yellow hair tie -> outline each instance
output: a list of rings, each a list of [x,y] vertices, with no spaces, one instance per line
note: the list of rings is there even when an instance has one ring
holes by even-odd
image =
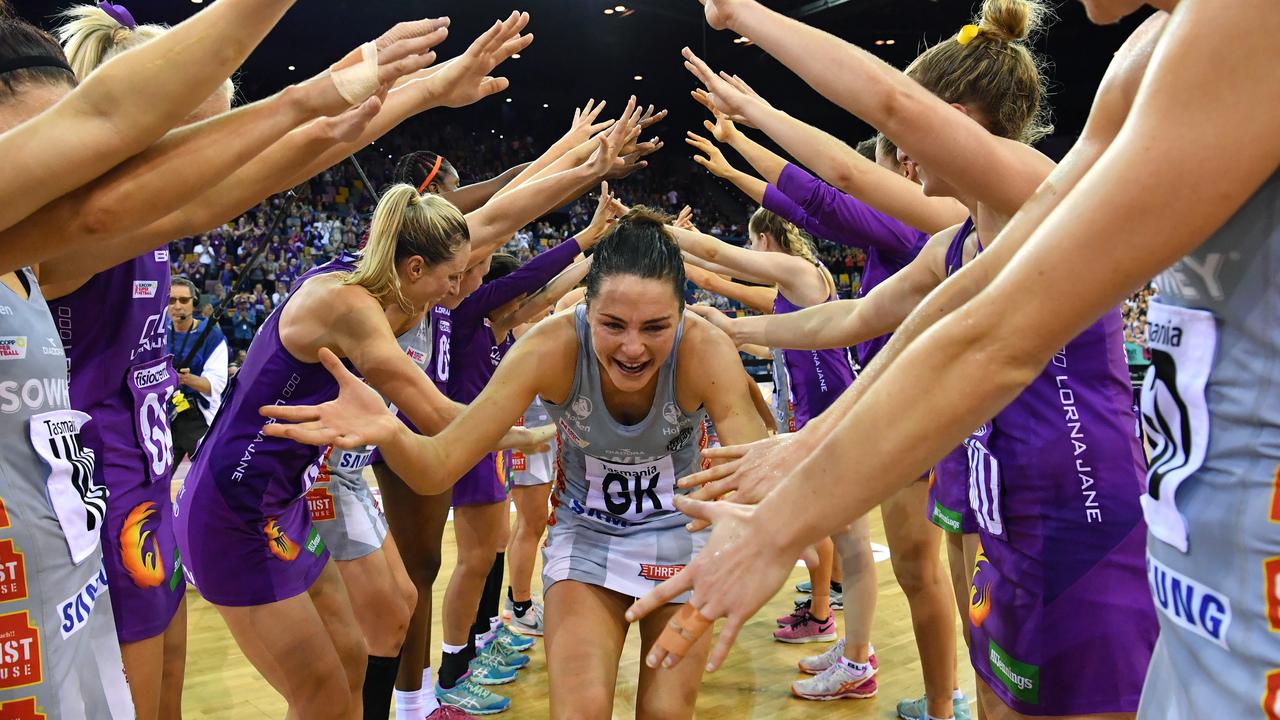
[[[957,37],[958,42],[962,45],[966,46],[981,33],[981,29],[975,25],[969,24],[964,26],[963,26]]]

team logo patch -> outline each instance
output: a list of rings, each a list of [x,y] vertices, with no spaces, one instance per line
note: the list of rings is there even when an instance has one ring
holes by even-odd
[[[426,360],[426,356],[425,352],[417,348],[411,346],[406,348],[405,352],[408,357],[417,364],[422,365]]]
[[[132,297],[135,299],[147,299],[156,297],[158,287],[158,281],[134,281],[132,285]]]
[[[687,427],[678,431],[678,435],[667,443],[666,448],[668,452],[675,452],[687,446],[692,438],[693,429]]]
[[[313,522],[333,521],[336,517],[336,511],[332,495],[327,485],[317,484],[306,493],[306,498]]]
[[[87,625],[98,598],[109,590],[105,569],[100,569],[98,573],[93,577],[78,591],[71,597],[59,604],[58,613],[62,620],[60,628],[62,639],[69,638]]]
[[[658,582],[664,581],[673,577],[686,567],[683,565],[663,565],[647,564],[641,563],[638,575],[651,581]]]
[[[975,566],[970,594],[969,611],[970,621],[973,627],[980,628],[990,614],[992,607],[992,588],[993,582],[991,566],[983,548],[979,545],[975,560]]]
[[[27,338],[24,336],[5,336],[0,338],[0,360],[18,360],[25,359],[27,354]]]
[[[1184,629],[1229,650],[1227,636],[1232,618],[1232,610],[1229,596],[1169,568],[1148,554],[1146,559],[1148,580],[1156,606],[1167,619]]]
[[[583,440],[571,429],[566,421],[563,418],[558,425],[562,437],[566,438],[581,448],[587,447],[589,443]]]
[[[11,539],[0,540],[0,603],[22,600],[28,598],[28,590],[25,569],[25,561],[23,553],[17,550]]]
[[[0,690],[7,690],[39,684],[42,680],[40,641],[38,630],[32,625],[27,610],[0,616]]]
[[[161,586],[165,579],[165,564],[155,531],[159,528],[159,511],[156,503],[148,501],[138,505],[130,511],[123,524],[119,537],[122,564],[137,587],[147,589]]]
[[[991,669],[1010,693],[1020,701],[1030,704],[1038,704],[1039,676],[1038,666],[1020,661],[1011,656],[993,641],[989,640],[988,656]]]
[[[159,262],[169,262],[169,251],[166,249],[161,249],[153,251],[153,255],[154,261]]]
[[[0,720],[46,720],[47,716],[37,710],[36,700],[33,696],[0,703]]]
[[[1266,688],[1262,703],[1262,707],[1266,720],[1280,720],[1280,670],[1273,670],[1268,673],[1266,677]]]
[[[674,402],[668,402],[664,405],[662,413],[664,419],[668,424],[676,425],[679,423],[680,413]]]
[[[591,415],[593,410],[593,405],[591,399],[585,396],[578,396],[571,405],[572,412],[580,419],[585,419]]]
[[[1268,622],[1272,632],[1280,632],[1280,557],[1273,557],[1264,561],[1264,576],[1266,591],[1266,602]]]
[[[290,562],[296,559],[300,550],[297,544],[290,539],[282,528],[278,526],[275,518],[269,518],[264,526],[263,531],[267,539],[267,547],[275,557],[283,561]]]

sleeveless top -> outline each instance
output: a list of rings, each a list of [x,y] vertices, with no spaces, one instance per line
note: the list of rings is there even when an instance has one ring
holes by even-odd
[[[793,404],[784,353],[783,349],[771,348],[771,366],[774,389],[774,400],[772,409],[777,433],[796,432],[796,427]]]
[[[168,291],[170,287],[169,250],[157,249],[98,273],[74,292],[49,302],[67,357],[71,405],[96,419],[82,430],[82,441],[98,455],[97,474],[110,487],[125,487],[171,480],[173,456],[168,405],[179,384],[166,344]]]
[[[805,350],[782,349],[787,374],[795,429],[800,429],[834,403],[853,382],[854,372],[848,348]],[[779,291],[774,299],[773,312],[779,314],[794,312],[804,308],[791,302]],[[838,297],[833,293],[825,302],[835,301]]]
[[[1204,243],[1156,279],[1158,292],[1149,305],[1147,335],[1152,361],[1142,388],[1142,416],[1152,449],[1143,508],[1152,536],[1185,553],[1196,544],[1186,522],[1200,508],[1185,501],[1187,493],[1210,489],[1221,497],[1237,497],[1241,509],[1261,504],[1270,508],[1268,523],[1280,523],[1280,175],[1275,173],[1238,212]],[[1242,516],[1221,516],[1223,540],[1246,522]],[[1263,547],[1261,537],[1275,538],[1276,525],[1253,527],[1258,552]],[[1269,554],[1280,556],[1276,541],[1271,540]],[[1280,627],[1280,620],[1273,620],[1272,631]],[[1181,490],[1184,503],[1176,502]]]
[[[441,393],[447,394],[450,375],[452,324],[451,310],[441,305],[436,305],[431,308],[428,315],[430,327],[431,343],[434,348],[434,354],[428,349],[428,355],[434,355],[434,359],[425,366],[428,375],[437,386]]]
[[[290,298],[277,307],[265,321],[251,345],[242,368],[230,382],[224,401],[197,453],[185,482],[213,480],[229,509],[248,520],[278,515],[306,493],[318,476],[326,449],[308,446],[286,439],[266,436],[260,431],[267,421],[258,411],[264,405],[317,405],[336,398],[338,389],[336,381],[320,363],[307,363],[294,358],[282,344],[278,328],[282,313],[303,283],[315,276],[354,269],[358,257],[346,253],[332,261],[307,271],[295,283]]]
[[[599,362],[593,349],[585,305],[579,305],[575,311],[578,350],[573,385],[562,406],[543,399],[544,406],[558,427],[559,455],[553,502],[557,518],[573,515],[599,532],[612,535],[626,535],[634,529],[666,529],[684,526],[688,518],[673,507],[674,498],[677,479],[700,470],[705,411],[701,408],[689,413],[679,406],[676,394],[677,356],[684,329],[683,319],[677,329],[671,353],[659,368],[655,395],[649,414],[636,425],[623,425],[613,418],[602,395]]]

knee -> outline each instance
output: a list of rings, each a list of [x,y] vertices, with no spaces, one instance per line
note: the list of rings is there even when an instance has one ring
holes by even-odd
[[[612,689],[607,693],[598,688],[589,689],[584,687],[585,692],[575,692],[571,705],[564,707],[557,707],[553,708],[552,716],[558,720],[593,720],[610,717],[612,712]]]
[[[333,681],[332,677],[320,672],[308,672],[293,685],[294,696],[287,699],[291,709],[290,716],[296,715],[300,717],[328,720],[339,720],[349,717],[360,696],[360,688]]]
[[[487,576],[496,558],[496,549],[486,546],[467,549],[468,550],[459,549],[457,572],[461,572],[468,577]]]
[[[417,593],[409,586],[410,596],[405,596],[401,588],[389,588],[384,598],[380,598],[375,604],[377,617],[366,639],[369,653],[377,656],[390,657],[399,654],[407,633],[413,611],[416,605]]]

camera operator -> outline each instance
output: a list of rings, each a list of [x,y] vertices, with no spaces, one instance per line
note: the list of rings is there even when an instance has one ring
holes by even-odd
[[[175,277],[172,281],[169,298],[168,348],[178,373],[179,389],[172,401],[172,429],[175,465],[185,456],[191,455],[208,428],[221,402],[221,396],[228,380],[228,347],[224,335],[216,325],[201,339],[207,320],[195,318],[195,303],[199,300],[195,285],[185,277]],[[188,367],[178,367],[189,355],[190,359]]]

